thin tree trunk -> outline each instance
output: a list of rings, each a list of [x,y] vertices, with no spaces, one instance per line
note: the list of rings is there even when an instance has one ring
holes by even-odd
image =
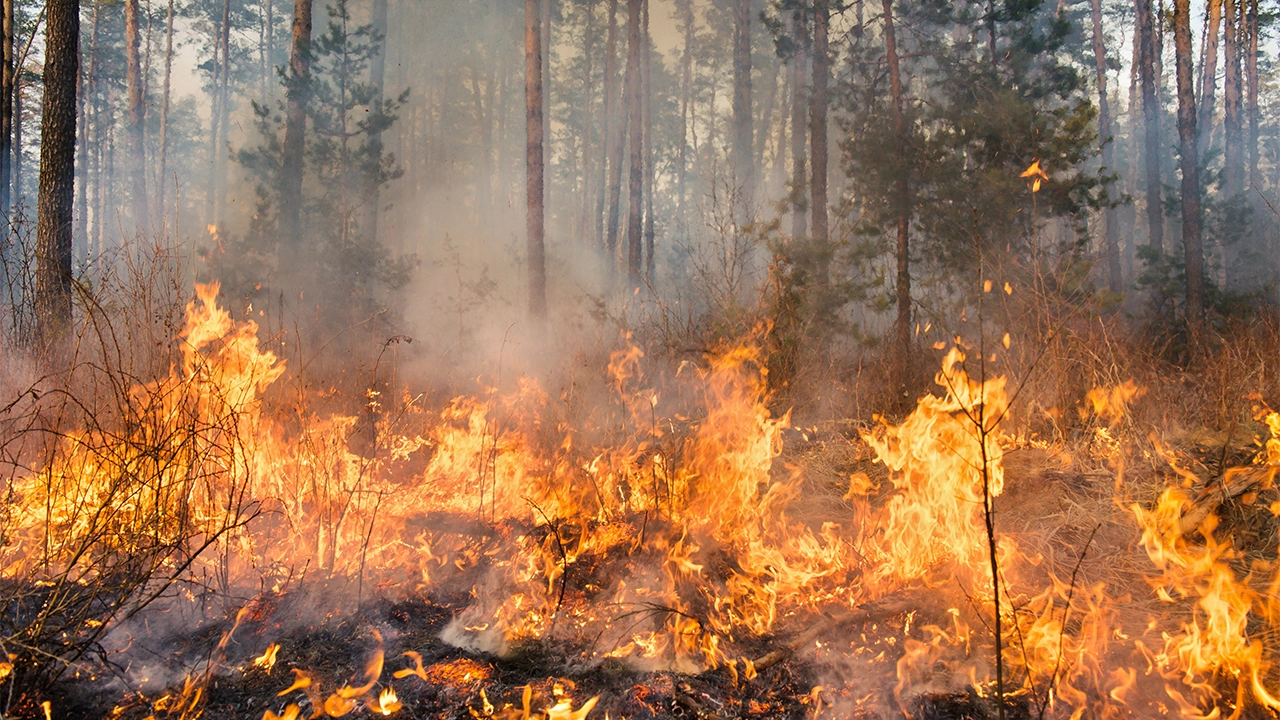
[[[1260,187],[1262,181],[1259,170],[1259,118],[1258,35],[1259,29],[1258,0],[1241,0],[1248,3],[1245,23],[1247,41],[1245,47],[1244,64],[1246,83],[1246,110],[1248,125],[1248,135],[1246,141],[1249,159],[1249,182],[1256,188]]]
[[[0,42],[2,49],[0,60],[2,67],[0,71],[0,211],[7,220],[12,202],[10,183],[13,149],[13,99],[15,83],[14,50],[14,5],[16,0],[3,0],[2,38]],[[3,231],[8,232],[7,222]]]
[[[1106,173],[1114,170],[1110,101],[1108,96],[1107,63],[1102,17],[1102,0],[1091,0],[1093,38],[1092,39],[1097,77],[1099,108],[1098,124],[1101,146],[1101,161]],[[1114,292],[1120,292],[1123,286],[1119,256],[1117,214],[1115,207],[1107,207],[1104,211],[1104,250],[1110,289]]]
[[[526,171],[527,235],[529,297],[529,313],[535,320],[542,321],[546,315],[546,287],[544,233],[544,128],[542,86],[542,39],[539,0],[525,0]]]
[[[159,148],[159,168],[157,193],[161,217],[164,214],[168,183],[167,175],[169,114],[170,110],[173,49],[174,0],[169,0],[166,21],[166,46],[163,85],[162,90]]]
[[[216,105],[219,113],[218,128],[216,135],[218,142],[215,154],[215,221],[220,225],[225,215],[227,167],[230,123],[230,95],[229,91],[230,63],[229,45],[231,21],[230,10],[231,0],[224,0],[221,29],[222,67],[220,76],[219,99]]]
[[[605,232],[605,246],[611,273],[616,264],[620,207],[622,159],[625,138],[625,128],[617,111],[617,12],[618,0],[608,0],[609,19],[606,42],[605,122],[605,136],[609,144],[607,157],[606,182],[608,197],[608,214]]]
[[[792,167],[791,192],[791,233],[793,238],[804,238],[807,234],[807,188],[807,159],[806,146],[808,138],[806,130],[808,105],[805,101],[804,75],[806,67],[807,31],[803,10],[796,9],[792,15],[792,32],[797,41],[797,48],[791,58],[791,145]]]
[[[384,92],[386,57],[386,38],[388,27],[388,0],[373,0],[371,23],[378,40],[378,48],[370,60],[370,81],[374,89],[371,102],[375,112],[381,113],[384,100]],[[364,227],[366,239],[373,248],[378,245],[378,231],[380,211],[380,183],[374,178],[367,190],[368,196],[365,200]],[[376,128],[368,134],[372,157],[381,159],[383,150],[382,129]]]
[[[594,205],[592,194],[592,154],[594,143],[595,120],[594,113],[594,57],[597,34],[595,19],[595,0],[587,0],[584,6],[586,24],[583,51],[583,75],[582,90],[584,102],[582,112],[583,127],[580,140],[581,202],[578,237],[582,240],[591,239],[586,244],[591,245],[599,240],[592,235],[596,224],[591,218],[591,209]]]
[[[812,84],[810,102],[810,162],[812,169],[811,192],[812,236],[821,246],[825,246],[829,238],[827,210],[828,160],[827,133],[827,85],[829,72],[828,41],[829,8],[828,0],[814,0],[814,28]],[[886,31],[886,47],[893,47],[892,0],[884,0]],[[897,56],[895,51],[892,62],[891,79],[897,76]],[[901,97],[897,97],[897,112],[901,114]]]
[[[296,0],[292,29],[292,44],[290,54],[290,70],[287,88],[286,129],[282,151],[281,196],[281,228],[284,241],[295,249],[301,244],[301,214],[307,103],[309,95],[312,21],[312,0]]]
[[[734,175],[733,182],[739,194],[739,205],[737,217],[744,221],[750,212],[754,186],[751,70],[752,71],[750,38],[751,30],[751,0],[734,0],[733,71],[734,90],[732,103],[733,125],[732,167]]]
[[[85,267],[88,257],[88,171],[89,145],[87,115],[87,95],[90,71],[81,63],[81,71],[77,76],[77,145],[76,174],[78,185],[76,196],[76,215],[73,242],[74,261],[78,267]],[[6,173],[1,173],[4,177],[5,189],[7,194],[9,178]],[[6,203],[1,206],[7,214],[8,208]],[[11,121],[12,106],[10,106],[10,125]],[[7,99],[12,103],[12,94]],[[88,54],[81,50],[82,56]]]
[[[910,373],[911,351],[911,318],[910,239],[909,232],[911,207],[908,181],[904,166],[906,153],[907,131],[899,59],[896,44],[892,0],[882,0],[884,19],[884,33],[893,109],[895,144],[894,154],[899,177],[893,200],[897,217],[897,245],[896,249],[897,271],[896,293],[897,315],[895,326],[895,360],[894,365],[896,398],[901,402],[906,402]],[[815,65],[817,61],[817,51],[815,47]]]
[[[129,99],[129,119],[127,139],[131,183],[132,205],[131,219],[134,233],[144,231],[148,225],[148,211],[146,177],[145,132],[146,101],[144,92],[140,51],[141,14],[138,0],[125,0],[125,36],[126,76]]]
[[[644,180],[643,193],[645,200],[644,231],[644,278],[651,284],[654,280],[655,223],[653,199],[654,169],[652,99],[652,68],[649,8],[650,0],[643,0],[643,17],[642,22],[643,48],[642,68],[643,90],[643,124]]]
[[[687,194],[687,155],[689,144],[689,133],[692,96],[693,60],[692,50],[695,36],[695,19],[692,6],[692,0],[677,0],[677,12],[683,25],[684,35],[684,44],[681,62],[681,104],[680,137],[677,155],[676,180],[677,190],[677,216],[679,224],[685,223],[685,210]]]
[[[1174,0],[1174,20],[1178,102],[1178,125],[1180,144],[1182,233],[1185,256],[1186,282],[1186,308],[1188,328],[1194,344],[1199,338],[1202,327],[1205,297],[1203,257],[1201,242],[1201,209],[1199,179],[1199,162],[1196,150],[1196,116],[1193,77],[1189,0]],[[1227,0],[1228,14],[1231,10],[1233,0]]]
[[[1157,57],[1154,33],[1151,0],[1136,0],[1136,26],[1137,40],[1140,44],[1139,76],[1142,93],[1142,106],[1144,118],[1144,153],[1146,189],[1145,194],[1150,249],[1163,254],[1163,215],[1160,164],[1160,111],[1156,87],[1156,67]]]
[[[627,240],[628,260],[627,264],[629,288],[635,289],[640,286],[643,254],[642,221],[643,200],[642,195],[644,162],[642,157],[643,147],[643,118],[641,98],[642,85],[641,72],[641,0],[628,0],[628,55],[626,77],[626,87],[630,148],[629,167]]]
[[[1216,90],[1216,80],[1220,27],[1222,23],[1222,8],[1223,0],[1208,0],[1205,40],[1203,50],[1204,61],[1201,74],[1197,126],[1199,138],[1198,145],[1199,151],[1202,155],[1211,144]]]
[[[44,93],[42,119],[36,250],[36,304],[39,341],[47,347],[59,342],[70,330],[76,125],[76,89],[79,59],[79,0],[48,0],[46,4],[46,40],[44,70]]]
[[[1224,191],[1228,200],[1237,197],[1242,190],[1244,175],[1242,124],[1241,59],[1239,31],[1240,4],[1235,0],[1225,0],[1224,7],[1224,115],[1223,126],[1224,130],[1223,183]]]

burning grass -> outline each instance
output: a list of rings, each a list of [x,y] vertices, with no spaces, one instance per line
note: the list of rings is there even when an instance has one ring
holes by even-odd
[[[286,364],[259,342],[257,327],[217,306],[217,286],[202,286],[188,309],[178,359],[166,375],[121,387],[122,412],[107,422],[68,412],[35,446],[10,454],[3,551],[5,674],[14,713],[36,716],[47,697],[60,712],[83,716],[283,718],[361,716],[546,718],[703,716],[968,717],[1003,710],[1011,717],[1216,717],[1275,710],[1276,537],[1274,476],[1280,462],[1280,419],[1262,406],[1221,445],[1215,474],[1204,446],[1143,435],[1134,417],[1142,386],[1120,381],[1078,398],[1077,440],[1043,439],[1019,418],[1011,382],[958,346],[948,351],[932,393],[902,420],[796,428],[771,409],[764,356],[750,338],[667,373],[630,341],[619,343],[602,371],[557,393],[532,378],[488,385],[433,407],[400,388],[374,383],[355,414],[325,413],[280,401]]]

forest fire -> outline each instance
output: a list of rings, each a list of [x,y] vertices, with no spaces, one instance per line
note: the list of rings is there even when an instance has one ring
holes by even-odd
[[[1259,411],[1270,431],[1252,466],[1230,469],[1195,502],[1196,478],[1165,449],[1170,485],[1154,504],[1128,503],[1129,539],[1094,528],[1064,561],[1035,529],[995,533],[988,521],[1018,479],[1005,466],[1006,454],[1035,441],[1006,433],[1011,403],[1005,376],[972,377],[964,350],[950,348],[930,394],[900,424],[881,423],[839,443],[866,450],[865,471],[846,472],[821,491],[798,457],[785,454],[789,420],[767,410],[767,373],[752,342],[725,347],[657,387],[647,382],[644,353],[625,342],[604,370],[610,399],[586,413],[596,424],[569,425],[533,379],[452,400],[434,413],[406,399],[397,416],[370,400],[378,439],[361,454],[350,446],[361,417],[288,418],[270,413],[269,389],[286,370],[258,341],[254,322],[233,320],[208,284],[187,307],[182,360],[167,378],[130,391],[136,402],[118,427],[66,434],[46,464],[14,486],[22,507],[4,555],[4,577],[44,586],[99,583],[100,562],[82,551],[91,535],[111,533],[111,543],[92,552],[139,553],[193,526],[202,544],[179,555],[196,576],[217,577],[225,588],[263,588],[224,635],[201,683],[231,670],[225,655],[238,633],[259,636],[241,671],[275,690],[283,705],[257,709],[263,719],[395,714],[414,702],[467,708],[474,717],[519,718],[641,717],[655,692],[696,714],[716,716],[714,693],[692,689],[680,676],[725,689],[769,684],[769,669],[794,657],[822,679],[794,701],[844,715],[929,714],[928,703],[968,688],[979,705],[1001,695],[1018,715],[1244,717],[1254,708],[1280,710],[1274,673],[1275,559],[1245,564],[1206,502],[1240,496],[1248,503],[1269,489],[1280,464],[1280,414]],[[291,649],[299,631],[280,609],[303,591],[284,573],[304,566],[326,579],[352,578],[391,597],[441,603],[431,658],[412,645],[408,627],[370,629],[362,668],[349,675],[307,666]],[[1137,541],[1148,559],[1130,578],[1149,583],[1159,603],[1134,601],[1135,587],[1115,587],[1082,570],[1086,554],[1126,553]],[[569,691],[570,680],[497,686],[498,665],[534,657],[562,673],[591,675],[600,692]],[[1139,389],[1130,384],[1091,392],[1085,405],[1101,437],[1116,428]],[[204,687],[189,677],[184,692],[153,707],[194,706]],[[106,518],[84,513],[112,492],[123,498]],[[6,675],[40,660],[18,653],[4,666]],[[1126,502],[1126,479],[1117,470],[1114,504]],[[626,691],[600,679],[610,675],[640,683]],[[1117,452],[1115,443],[1099,443],[1100,461]],[[271,626],[291,637],[262,637]]]

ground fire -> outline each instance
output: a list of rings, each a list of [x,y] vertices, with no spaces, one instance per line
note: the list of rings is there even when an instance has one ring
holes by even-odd
[[[40,466],[13,484],[17,513],[3,554],[6,582],[30,582],[34,611],[66,633],[91,634],[121,657],[139,684],[111,716],[292,718],[348,715],[535,718],[702,716],[972,717],[1001,706],[1012,717],[1247,717],[1280,709],[1271,641],[1277,582],[1274,559],[1248,558],[1220,519],[1227,506],[1269,497],[1280,460],[1280,415],[1258,406],[1259,435],[1251,460],[1204,484],[1176,449],[1153,439],[1150,460],[1170,482],[1156,498],[1122,467],[1126,410],[1143,391],[1132,383],[1092,390],[1078,408],[1094,434],[1086,457],[1045,458],[1061,448],[1012,431],[1010,381],[963,347],[949,346],[930,393],[899,424],[881,420],[856,433],[797,427],[768,409],[768,375],[754,338],[721,347],[665,376],[649,375],[644,353],[624,338],[599,372],[606,396],[598,406],[573,410],[529,377],[449,399],[433,410],[420,397],[367,394],[366,417],[275,414],[270,393],[287,369],[257,338],[257,326],[220,308],[217,284],[200,286],[181,333],[182,359],[166,378],[129,390],[133,404],[111,425],[65,433]],[[204,578],[223,604],[246,597],[199,660],[190,648],[167,651],[186,677],[149,682],[163,663],[138,655],[146,630],[123,611],[108,635],[92,615],[97,600],[72,591],[104,581],[102,553],[145,553],[168,543],[157,572]],[[184,585],[157,616],[193,617],[216,601]],[[46,671],[49,661],[14,643],[4,675]],[[1050,490],[1063,502],[1056,515],[1038,515]],[[366,421],[375,438],[358,451],[352,444]],[[1037,457],[1035,472],[1019,472],[1018,454]]]

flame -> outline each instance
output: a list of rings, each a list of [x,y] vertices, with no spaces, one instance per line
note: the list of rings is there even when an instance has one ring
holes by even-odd
[[[280,647],[278,643],[270,643],[263,654],[253,659],[253,666],[258,667],[269,673],[275,664]]]

